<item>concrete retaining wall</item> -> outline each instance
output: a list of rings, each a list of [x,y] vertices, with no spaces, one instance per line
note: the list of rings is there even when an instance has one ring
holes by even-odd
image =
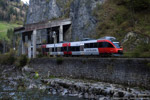
[[[73,78],[88,79],[97,80],[105,82],[117,83],[132,86],[139,86],[144,87],[148,89],[150,89],[150,59],[146,58],[145,59],[141,58],[135,58],[137,59],[131,58],[133,59],[125,58],[93,58],[95,59],[89,58],[61,58],[63,59],[57,58],[42,58],[40,59],[35,59],[31,60],[30,65],[32,67],[36,70],[34,71],[38,71],[40,75],[46,76],[49,74],[48,73],[52,76],[69,77]]]

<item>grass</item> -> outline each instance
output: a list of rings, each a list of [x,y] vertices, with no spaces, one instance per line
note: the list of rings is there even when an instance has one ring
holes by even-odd
[[[13,29],[13,28],[17,27],[21,26],[20,25],[12,23],[8,23],[6,22],[0,21],[0,40],[4,39],[8,40],[7,35],[7,30],[11,28]]]

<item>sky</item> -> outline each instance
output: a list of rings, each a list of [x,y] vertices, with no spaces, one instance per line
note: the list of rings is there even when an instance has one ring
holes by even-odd
[[[29,0],[20,0],[24,2],[24,3],[28,3],[29,5]]]

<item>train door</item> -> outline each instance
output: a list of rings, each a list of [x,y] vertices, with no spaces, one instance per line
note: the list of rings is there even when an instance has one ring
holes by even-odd
[[[100,54],[105,53],[105,48],[103,47],[103,43],[105,42],[98,42],[98,46],[99,52]]]
[[[63,45],[63,49],[64,55],[69,56],[67,55],[72,55],[72,53],[70,47],[71,44],[69,43],[64,43]]]
[[[84,55],[84,43],[81,43],[80,46],[80,55]]]
[[[114,52],[114,47],[111,43],[107,42],[103,42],[104,52],[105,53],[110,53]]]

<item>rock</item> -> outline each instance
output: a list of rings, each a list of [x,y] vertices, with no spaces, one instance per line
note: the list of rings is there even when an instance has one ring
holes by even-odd
[[[29,89],[37,88],[38,87],[34,84],[30,84],[28,88]]]
[[[13,92],[9,93],[10,96],[14,96],[15,94],[15,92]]]
[[[127,98],[134,98],[136,96],[133,94],[129,93],[125,93],[124,97]]]
[[[78,94],[69,94],[67,95],[73,97],[78,96]]]
[[[78,96],[80,98],[84,97],[83,96],[83,93],[79,93]]]
[[[82,96],[86,99],[90,98],[89,97],[88,93],[84,93],[84,96]]]
[[[94,94],[91,94],[87,97],[90,99],[95,99],[95,98]]]
[[[46,90],[46,86],[42,85],[40,85],[39,88],[41,90]]]
[[[28,24],[35,23],[43,21],[50,19],[57,18],[61,16],[61,14],[60,7],[57,5],[56,0],[42,0],[44,1],[38,0],[33,0],[31,1],[30,2],[30,3],[27,15],[27,21],[26,23]],[[64,0],[62,1],[66,2]]]
[[[105,97],[100,97],[99,100],[111,100],[109,98]]]
[[[57,94],[56,90],[54,89],[53,88],[52,93],[53,95]]]
[[[29,68],[28,66],[24,66],[22,69],[23,72],[30,72],[28,73],[33,72],[34,72],[33,68]]]
[[[115,92],[113,96],[114,97],[119,97],[119,96],[118,92]]]
[[[105,95],[107,95],[107,91],[105,90],[101,90],[101,95],[107,96]]]
[[[66,90],[65,88],[62,93],[61,91],[61,95],[63,96],[67,94],[68,92],[67,88]]]
[[[118,92],[118,96],[120,97],[124,97],[125,93],[124,95],[124,92]]]
[[[135,32],[128,32],[127,34],[122,41],[122,44],[128,43],[129,42],[130,44],[130,48],[127,49],[133,50],[138,44],[143,43],[147,43],[147,45],[150,41],[150,38],[148,36],[141,34],[139,34]],[[133,41],[135,42],[132,42]]]
[[[129,34],[128,32],[123,41],[123,43],[124,43],[133,38],[137,38],[137,34],[133,32],[129,32]]]
[[[98,5],[96,4],[102,4],[102,2],[106,1],[104,0],[88,0],[88,3],[87,0],[74,0],[72,4],[71,3],[70,12],[70,16],[72,19],[72,39],[75,40],[81,39],[87,37],[91,34],[94,35],[96,30],[95,29],[97,21],[95,17],[93,16],[91,12],[93,12],[95,7]]]

